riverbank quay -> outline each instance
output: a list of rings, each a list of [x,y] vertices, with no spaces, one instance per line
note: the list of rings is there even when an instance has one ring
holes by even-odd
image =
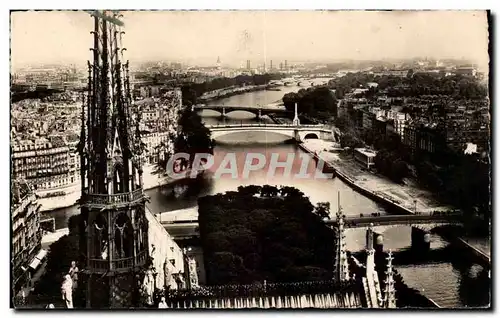
[[[397,184],[383,177],[368,171],[362,169],[360,165],[351,157],[344,155],[341,149],[335,148],[335,143],[329,141],[313,139],[315,140],[306,140],[298,146],[313,155],[316,159],[324,161],[327,165],[335,171],[335,175],[348,184],[354,189],[378,202],[388,204],[404,214],[425,213],[432,213],[436,211],[447,211],[454,209],[449,206],[445,206],[434,200],[429,192],[421,189],[410,183],[403,185]]]
[[[240,87],[233,87],[226,89],[222,89],[214,92],[210,92],[206,93],[199,97],[200,102],[207,102],[232,96],[241,94],[255,91],[266,90],[269,84],[264,85],[252,85]]]

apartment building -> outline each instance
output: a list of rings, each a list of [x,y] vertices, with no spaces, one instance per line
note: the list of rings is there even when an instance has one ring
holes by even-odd
[[[28,139],[16,140],[12,140],[12,150],[13,172],[18,177],[26,180],[30,183],[37,189],[47,189],[65,186],[71,183],[69,164],[69,159],[70,149],[64,137],[65,136],[52,136],[50,137],[32,137]]]
[[[37,204],[36,197],[29,184],[21,179],[14,179],[11,183],[11,207],[12,241],[11,258],[13,281],[13,290],[15,294],[23,287],[29,286],[33,272],[37,269],[47,253],[41,247],[42,234],[40,228],[40,216],[39,211],[40,205]]]
[[[178,122],[179,112],[182,106],[182,94],[180,89],[173,89],[164,92],[161,98],[155,98],[142,101],[141,106],[142,128],[142,139],[146,148],[146,162],[152,164],[157,163],[159,159],[163,159],[164,154],[173,154],[174,148],[174,142],[178,134]]]
[[[444,128],[436,123],[410,122],[405,128],[403,143],[410,147],[412,155],[419,153],[425,153],[434,154],[444,149],[445,141],[445,134],[442,128]]]

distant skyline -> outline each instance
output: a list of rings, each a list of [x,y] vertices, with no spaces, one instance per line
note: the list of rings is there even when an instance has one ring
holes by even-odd
[[[268,67],[271,59],[275,68],[286,59],[292,61],[328,62],[338,60],[380,60],[425,57],[436,59],[467,59],[479,64],[482,69],[488,68],[488,27],[486,11],[256,11],[149,11],[137,12],[129,11],[123,13],[124,31],[124,44],[127,48],[126,57],[134,62],[158,61],[162,60],[215,66],[218,56],[223,64],[235,66],[246,65],[246,59],[252,60],[252,66],[265,63]],[[71,63],[82,65],[91,57],[92,35],[93,21],[88,13],[69,11],[43,11],[37,12],[11,12],[11,63],[14,70],[29,64]]]

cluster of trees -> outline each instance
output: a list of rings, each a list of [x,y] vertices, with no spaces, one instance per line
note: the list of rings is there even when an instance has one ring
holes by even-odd
[[[358,148],[363,146],[364,144],[360,131],[356,128],[355,124],[352,119],[348,116],[340,116],[335,119],[335,126],[340,129],[343,133],[340,137],[340,141],[341,147]]]
[[[409,169],[407,163],[403,161],[398,153],[382,150],[377,153],[374,161],[377,171],[383,174],[392,180],[397,183],[401,183],[409,174]]]
[[[488,93],[487,87],[481,84],[474,78],[460,75],[446,76],[438,76],[426,73],[417,73],[403,80],[403,86],[390,87],[388,90],[388,95],[395,97],[409,97],[425,95],[445,95],[450,96],[456,99],[482,99],[486,97]]]
[[[354,127],[352,120],[346,116],[341,116],[335,121],[336,126],[344,132],[340,139],[340,143],[342,147],[346,147],[355,148],[362,147],[366,144],[373,146],[378,152],[374,162],[376,170],[380,173],[386,176],[395,182],[399,183],[410,174],[408,163],[410,161],[409,152],[406,146],[402,143],[399,135],[395,133],[389,133],[385,135],[379,135],[364,131],[360,131]]]
[[[474,155],[458,155],[454,156],[447,156],[449,159],[446,165],[437,166],[430,160],[426,158],[420,158],[415,164],[419,183],[427,188],[438,196],[442,200],[456,206],[466,212],[467,215],[476,216],[481,216],[485,221],[481,227],[488,228],[492,210],[490,198],[491,190],[490,168],[488,164],[479,160]]]
[[[41,88],[34,91],[27,91],[23,88],[21,89],[17,88],[16,90],[15,86],[11,87],[11,102],[14,103],[21,101],[25,99],[39,99],[43,100],[48,97],[49,97],[54,94],[62,92],[60,91],[62,90],[49,89],[45,89]]]
[[[323,86],[319,87],[313,87],[306,89],[301,89],[296,93],[292,92],[284,95],[283,100],[285,108],[293,114],[295,107],[295,103],[297,103],[297,110],[299,114],[309,116],[321,120],[329,120],[333,117],[337,117],[337,100],[328,87]]]
[[[363,73],[347,73],[345,76],[335,79],[330,80],[329,85],[331,88],[335,89],[335,93],[336,97],[340,99],[344,98],[344,95],[348,93],[355,88],[366,87],[368,82],[375,82],[375,77],[373,74]]]
[[[377,171],[386,176],[395,182],[400,183],[402,180],[410,175],[410,170],[407,163],[410,161],[409,152],[406,146],[402,143],[399,135],[395,133],[390,133],[385,135],[377,135],[367,134],[365,140],[370,144],[374,146],[374,148],[379,150],[374,161]]]
[[[415,73],[410,69],[406,77],[390,76],[392,75],[377,76],[365,73],[349,73],[344,77],[330,81],[329,85],[336,90],[336,97],[341,98],[353,88],[367,87],[367,83],[372,82],[379,84],[377,88],[371,88],[369,92],[365,93],[365,98],[375,97],[375,93],[381,90],[387,90],[387,95],[391,97],[416,97],[424,95],[442,95],[449,96],[456,99],[482,99],[486,97],[488,93],[488,88],[484,85],[480,83],[474,78],[469,76],[459,75],[447,76],[443,73],[431,74],[433,73]]]
[[[333,268],[335,239],[333,231],[324,225],[323,218],[329,215],[329,205],[322,203],[315,207],[303,193],[294,187],[285,187],[277,188],[272,185],[239,187],[236,191],[199,198],[199,216],[201,243],[203,247],[208,284],[252,284],[258,282],[292,282],[322,280],[330,280]]]
[[[186,86],[182,88],[182,93],[183,103],[185,106],[180,112],[178,123],[180,128],[180,132],[177,136],[174,142],[174,153],[179,153],[181,152],[190,154],[191,164],[196,153],[206,153],[213,154],[214,142],[211,136],[211,132],[204,124],[201,117],[197,112],[192,110],[190,106],[196,103],[196,94],[191,87]],[[165,168],[169,158],[169,153],[163,159],[158,161],[157,169],[161,171]]]
[[[210,131],[204,124],[200,115],[189,107],[185,107],[181,112],[179,120],[180,131],[174,144],[175,152],[182,152],[190,154],[191,160],[193,160],[196,153],[208,153],[213,154],[214,143]]]

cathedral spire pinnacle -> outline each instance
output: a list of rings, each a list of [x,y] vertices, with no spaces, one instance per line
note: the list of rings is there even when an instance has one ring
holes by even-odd
[[[387,267],[385,284],[384,299],[384,307],[387,308],[396,308],[396,302],[395,289],[393,275],[393,269],[392,262],[393,258],[391,249],[390,251],[389,249],[387,260]]]
[[[334,270],[334,276],[335,280],[340,281],[346,281],[350,279],[349,275],[348,262],[346,250],[345,234],[344,223],[344,217],[340,203],[340,192],[338,192],[338,208],[336,216],[336,221],[337,226],[336,231],[336,256]]]
[[[297,103],[295,103],[294,114],[294,118],[292,123],[294,126],[298,126],[300,125],[300,121],[298,115],[298,107]]]
[[[128,63],[123,63],[122,31],[119,24],[115,23],[122,16],[117,12],[94,13],[93,48],[93,58],[89,65],[89,82],[86,101],[82,108],[82,120],[81,143],[79,149],[81,155],[82,195],[80,202],[82,225],[80,250],[82,255],[81,264],[85,264],[86,286],[87,291],[86,306],[92,308],[115,308],[137,306],[140,300],[137,296],[141,270],[147,265],[148,245],[148,224],[145,208],[146,197],[143,191],[141,158],[141,149],[137,141],[141,139],[134,127],[135,122],[130,110],[132,105],[128,73]]]

